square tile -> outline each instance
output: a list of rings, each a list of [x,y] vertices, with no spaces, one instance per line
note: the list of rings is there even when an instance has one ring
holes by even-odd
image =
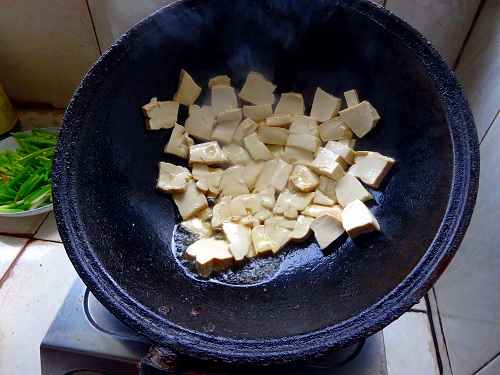
[[[55,212],[51,211],[35,234],[34,238],[42,240],[61,242],[61,239],[58,231],[57,226],[55,219],[54,213]]]
[[[37,230],[47,215],[47,212],[39,215],[23,217],[16,218],[6,217],[0,217],[0,234],[31,238]]]
[[[402,316],[383,330],[386,353],[387,366],[389,375],[422,375],[439,374],[439,371],[430,324],[426,313],[414,312],[408,312]]]
[[[67,257],[62,244],[34,240],[29,243],[0,289],[0,374],[21,375],[27,374],[34,375],[40,374],[40,363],[39,346],[54,317],[76,277],[76,272]]]
[[[17,257],[22,250],[26,243],[27,243],[28,239],[4,236],[0,235],[0,284],[1,286],[1,281],[5,274]]]

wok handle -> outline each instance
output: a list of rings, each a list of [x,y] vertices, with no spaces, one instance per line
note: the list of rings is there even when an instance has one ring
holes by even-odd
[[[179,373],[179,359],[177,355],[173,352],[165,348],[153,345],[149,350],[148,354],[141,360],[140,365],[140,375],[173,375]]]

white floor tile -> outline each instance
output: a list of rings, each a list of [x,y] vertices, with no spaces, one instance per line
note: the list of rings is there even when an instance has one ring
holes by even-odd
[[[0,289],[0,374],[19,375],[40,375],[40,368],[39,345],[73,282],[76,278],[76,272],[67,257],[62,244],[57,244],[52,242],[32,241],[26,248]]]
[[[31,237],[37,230],[47,215],[47,212],[39,215],[16,218],[0,217],[0,234],[13,235],[27,237]]]
[[[49,213],[49,214],[38,230],[35,234],[34,237],[38,239],[52,241],[61,242],[61,239],[59,235],[53,211]]]
[[[439,374],[439,370],[430,326],[426,313],[408,312],[383,330],[388,371],[388,375],[424,375]]]
[[[27,243],[28,239],[12,237],[4,236],[0,235],[0,281],[21,251],[26,243]]]

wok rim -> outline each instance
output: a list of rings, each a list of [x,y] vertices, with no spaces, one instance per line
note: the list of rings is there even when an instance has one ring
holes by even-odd
[[[243,364],[254,364],[287,363],[312,357],[350,345],[379,331],[403,314],[421,299],[447,267],[457,250],[469,225],[477,196],[479,173],[479,144],[473,117],[464,93],[452,70],[429,42],[408,24],[386,9],[367,0],[358,0],[358,7],[350,1],[340,5],[369,18],[394,36],[406,47],[412,49],[433,80],[447,114],[453,152],[453,171],[448,205],[440,226],[431,244],[419,262],[408,276],[381,300],[350,318],[336,325],[306,334],[277,339],[253,340],[238,340],[213,336],[189,330],[169,322],[167,327],[161,325],[157,315],[134,300],[99,267],[90,262],[86,254],[92,253],[91,247],[83,233],[76,202],[77,195],[72,186],[72,175],[71,164],[78,158],[75,153],[65,151],[77,142],[79,130],[83,122],[79,114],[84,113],[92,98],[111,68],[124,57],[134,41],[154,18],[156,14],[168,8],[174,13],[181,10],[181,6],[209,6],[213,3],[223,3],[229,0],[213,0],[202,4],[197,0],[175,1],[154,13],[136,25],[116,41],[97,61],[80,84],[65,113],[54,158],[53,186],[54,210],[60,235],[69,257],[79,275],[98,300],[123,322],[153,342],[182,354],[193,356],[201,359]]]

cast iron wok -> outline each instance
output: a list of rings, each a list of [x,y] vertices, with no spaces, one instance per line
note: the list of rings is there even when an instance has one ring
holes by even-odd
[[[351,344],[383,328],[415,304],[430,288],[449,263],[463,237],[474,206],[478,181],[478,143],[474,123],[467,101],[451,70],[424,38],[400,19],[368,1],[311,1],[193,0],[173,3],[136,25],[105,53],[81,83],[65,115],[56,152],[54,167],[55,214],[62,240],[79,275],[103,305],[124,322],[155,343],[198,358],[237,363],[284,363],[309,357]],[[173,249],[172,235],[179,216],[170,197],[154,191],[159,160],[180,162],[162,153],[171,131],[146,131],[140,108],[154,96],[166,101],[173,97],[181,68],[185,68],[206,91],[208,78],[227,73],[240,88],[249,70],[261,72],[277,84],[280,92],[302,92],[309,107],[317,85],[340,97],[345,90],[354,88],[377,108],[382,118],[376,128],[356,144],[357,150],[374,150],[397,159],[397,165],[380,190],[372,190],[376,201],[372,208],[382,227],[381,233],[340,241],[323,254],[313,241],[293,245],[284,251],[267,278],[238,284],[238,276],[201,281],[182,266]]]

